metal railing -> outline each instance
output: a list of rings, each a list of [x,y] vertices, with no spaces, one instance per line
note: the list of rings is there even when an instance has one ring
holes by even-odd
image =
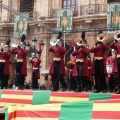
[[[78,6],[72,6],[68,8],[62,8],[65,9],[69,9],[69,8],[73,10],[73,16],[78,16]],[[61,9],[52,9],[51,16],[51,18],[57,18],[57,12]]]
[[[21,14],[27,13],[28,15],[28,21],[31,21],[36,20],[36,22],[39,18],[39,13],[35,12],[21,12]],[[14,23],[14,19],[15,15],[13,14],[11,14],[9,19],[9,23]]]
[[[38,21],[38,20],[35,19],[31,17],[23,15],[23,14],[8,6],[4,4],[0,3],[0,8],[2,8],[8,11],[10,11],[13,16],[15,15],[19,15],[25,18],[29,19],[34,22],[34,23],[47,29],[49,29],[47,30],[54,32],[52,31],[57,31],[55,29],[48,25]],[[12,17],[11,21],[13,19]],[[8,21],[7,20],[7,22],[8,22]]]
[[[90,4],[88,5],[80,6],[80,14],[81,16],[85,15],[89,15],[96,14],[106,13],[107,10],[105,9],[107,9],[105,4]]]
[[[107,9],[106,4],[89,4],[89,5],[75,6],[70,7],[73,9],[73,14],[74,18],[76,16],[81,16],[88,15],[97,14],[106,13],[107,11]],[[61,9],[52,9],[51,18],[57,18],[57,11]]]

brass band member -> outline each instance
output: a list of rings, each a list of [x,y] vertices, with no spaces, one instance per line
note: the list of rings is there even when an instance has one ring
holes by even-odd
[[[117,62],[118,76],[118,88],[119,90],[115,93],[120,94],[120,34],[118,33],[114,35],[115,41],[112,42],[110,46],[112,49],[115,49],[117,56]]]
[[[50,67],[49,74],[52,75],[52,86],[51,90],[53,91],[57,91],[58,90],[59,82],[60,80],[61,85],[61,89],[62,91],[66,91],[66,84],[63,76],[66,74],[65,71],[64,59],[64,55],[66,51],[66,49],[67,48],[63,47],[63,40],[61,39],[62,33],[63,32],[59,32],[57,39],[56,45],[54,46],[49,47],[48,51],[51,52],[53,52],[54,53],[53,60]]]
[[[10,68],[9,70],[10,63],[10,59],[11,55],[10,44],[9,46],[10,42],[10,39],[8,39],[4,48],[5,64],[4,69],[4,75],[3,88],[4,86],[6,90],[8,86],[8,80],[10,77]]]
[[[87,57],[89,53],[89,49],[85,47],[85,43],[86,41],[81,38],[77,41],[80,41],[76,44],[78,45],[77,50],[73,51],[72,54],[74,56],[76,56],[76,59],[73,71],[73,76],[77,77],[76,78],[76,92],[81,92],[81,85],[84,90],[84,88],[86,83],[84,82],[86,82],[86,78],[88,75],[88,70],[87,61]],[[81,34],[85,34],[84,32]]]
[[[36,55],[34,52],[34,56],[33,54],[32,58],[30,58],[30,63],[32,63],[32,88],[34,89],[38,89],[38,79],[40,79],[40,62],[41,64],[40,55],[40,51],[37,51]]]
[[[95,77],[94,75],[95,79],[95,83],[94,92],[97,93],[101,91],[103,91],[103,93],[107,92],[106,90],[107,88],[105,76],[106,73],[107,75],[106,68],[106,64],[105,66],[106,60],[105,55],[105,51],[108,50],[108,46],[103,43],[104,38],[104,34],[103,36],[102,31],[99,31],[97,39],[98,41],[96,43],[90,50],[91,53],[94,53],[94,63],[93,61],[94,65],[94,67]]]
[[[9,50],[9,46],[10,40],[8,40],[4,48],[4,51],[2,47],[1,49],[0,54],[0,75],[1,85],[1,89],[5,89],[3,88],[7,89],[8,83],[8,76],[10,75],[9,66],[10,62],[10,58],[11,54]]]
[[[109,84],[109,91],[112,92],[116,90],[116,78],[118,70],[117,69],[117,59],[116,52],[113,48],[111,51],[111,53],[112,55],[108,57],[107,62],[108,65],[112,65],[113,66],[112,71],[112,73],[110,74],[108,74]]]
[[[66,64],[68,76],[68,91],[75,90],[76,90],[76,83],[75,78],[71,75],[73,74],[73,70],[75,62],[75,57],[72,56],[72,54],[70,54],[70,62],[69,60]]]
[[[18,83],[18,85],[19,89],[23,89],[24,88],[24,84],[25,76],[27,76],[27,67],[26,62],[27,64],[26,58],[27,54],[27,50],[25,50],[25,44],[24,39],[25,41],[25,35],[23,34],[21,38],[21,43],[19,47],[18,45],[18,49],[12,49],[11,53],[14,54],[18,55],[17,56],[17,58],[16,62],[17,60],[16,65],[16,76]]]

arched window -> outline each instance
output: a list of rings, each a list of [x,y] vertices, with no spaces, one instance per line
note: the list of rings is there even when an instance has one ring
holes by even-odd
[[[120,0],[108,0],[108,3],[115,2],[120,2]]]
[[[78,0],[63,0],[62,5],[63,8],[72,8],[73,6],[74,10],[74,14],[77,14],[78,12]]]

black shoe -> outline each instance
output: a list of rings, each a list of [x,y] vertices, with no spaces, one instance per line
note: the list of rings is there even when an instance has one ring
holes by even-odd
[[[113,92],[112,88],[111,90],[110,88],[109,92]]]
[[[64,91],[62,92],[66,91],[66,88],[61,88],[61,91]]]
[[[107,90],[103,90],[102,93],[107,93]]]
[[[93,93],[99,93],[101,91],[98,90],[94,90]]]
[[[57,91],[57,89],[53,88],[51,88],[51,91]]]
[[[68,89],[68,91],[71,91],[71,89]]]
[[[120,90],[119,89],[116,93],[116,94],[120,94]]]
[[[81,89],[76,89],[76,92],[81,92]]]

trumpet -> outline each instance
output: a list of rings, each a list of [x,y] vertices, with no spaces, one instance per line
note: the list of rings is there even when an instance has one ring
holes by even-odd
[[[120,33],[117,33],[114,35],[114,39],[118,41],[120,40]]]
[[[79,46],[82,46],[83,44],[83,39],[81,38],[79,39],[78,39],[76,44]]]
[[[105,38],[104,34],[98,34],[97,39],[99,41],[103,42]]]

